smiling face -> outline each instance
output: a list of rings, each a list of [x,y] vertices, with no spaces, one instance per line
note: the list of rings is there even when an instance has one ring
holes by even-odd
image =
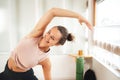
[[[48,47],[52,46],[57,45],[62,36],[61,32],[56,28],[58,27],[54,27],[48,31],[45,35],[42,40],[42,44],[45,46],[49,46]]]

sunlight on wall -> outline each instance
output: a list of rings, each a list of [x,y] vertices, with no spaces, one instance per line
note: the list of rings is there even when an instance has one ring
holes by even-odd
[[[3,32],[5,28],[5,27],[6,23],[5,25],[6,21],[6,11],[5,10],[0,8],[0,32]]]
[[[16,46],[18,41],[24,36],[28,34],[33,28],[36,24],[39,19],[45,12],[54,7],[62,8],[74,11],[79,13],[84,16],[86,16],[85,13],[87,7],[86,6],[86,1],[88,0],[75,0],[77,1],[71,0],[64,0],[56,1],[52,0],[50,4],[49,1],[50,0],[0,0],[0,33],[0,37],[3,37],[0,44],[2,44],[5,46],[0,46],[0,51],[5,51],[7,47],[8,48],[9,48],[8,45],[10,46],[10,50],[11,50]],[[56,17],[58,18],[54,18],[48,26],[47,28],[49,29],[54,26],[57,25],[61,25],[66,27],[70,33],[72,33],[75,37],[75,41],[72,43],[67,42],[63,47],[59,47],[55,48],[53,47],[54,50],[53,51],[54,54],[64,54],[75,53],[80,49],[84,49],[85,41],[85,29],[86,27],[81,26],[78,21],[79,20],[75,19],[71,18],[72,19],[66,18],[60,18]],[[3,10],[2,7],[3,7],[8,11]],[[7,41],[7,45],[6,43]],[[59,52],[58,50],[59,48]],[[59,4],[60,3],[62,4]],[[7,36],[4,36],[5,35]]]

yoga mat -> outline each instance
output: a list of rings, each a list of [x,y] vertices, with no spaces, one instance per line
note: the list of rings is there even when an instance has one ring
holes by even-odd
[[[78,57],[76,60],[76,80],[83,80],[83,76],[84,68],[84,58],[82,57]]]

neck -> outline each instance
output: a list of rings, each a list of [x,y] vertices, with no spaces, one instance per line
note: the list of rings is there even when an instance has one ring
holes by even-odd
[[[38,44],[39,49],[40,49],[45,52],[47,52],[49,50],[49,46],[44,46],[46,45],[42,44],[42,39],[41,39]]]
[[[49,51],[49,47],[39,47],[41,51],[42,50],[44,52],[48,52]]]

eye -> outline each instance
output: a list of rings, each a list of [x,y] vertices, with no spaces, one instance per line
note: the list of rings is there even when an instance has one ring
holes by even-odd
[[[49,37],[53,40],[55,40],[53,36]]]

